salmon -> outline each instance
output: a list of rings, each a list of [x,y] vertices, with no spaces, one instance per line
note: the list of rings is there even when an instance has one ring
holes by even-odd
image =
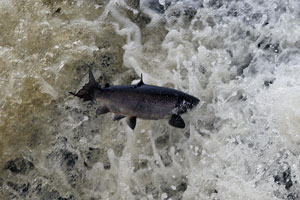
[[[105,114],[110,112],[115,113],[114,120],[119,120],[126,117],[126,122],[132,130],[136,127],[136,122],[137,118],[147,120],[151,120],[168,119],[171,126],[178,128],[185,128],[185,123],[180,115],[197,106],[200,100],[193,96],[183,92],[174,89],[150,85],[144,83],[142,77],[138,83],[133,85],[119,85],[111,86],[107,84],[102,88],[95,79],[91,69],[89,69],[89,82],[80,90],[77,93],[69,92],[73,95],[83,99],[83,101],[100,101],[102,105],[95,111],[97,115]]]

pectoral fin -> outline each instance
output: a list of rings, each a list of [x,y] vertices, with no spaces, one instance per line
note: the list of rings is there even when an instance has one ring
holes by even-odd
[[[114,115],[114,116],[113,120],[116,121],[117,121],[125,117],[126,116],[118,115]]]
[[[99,115],[104,114],[110,112],[108,108],[105,106],[101,106],[99,107],[98,107],[96,111],[96,115]]]
[[[170,119],[169,122],[170,125],[177,128],[185,128],[185,123],[183,119],[178,115],[173,114]]]
[[[136,124],[136,117],[127,117],[126,121],[129,127],[133,130],[135,128]]]

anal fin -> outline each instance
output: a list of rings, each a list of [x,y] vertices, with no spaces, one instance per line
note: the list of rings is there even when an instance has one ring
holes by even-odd
[[[169,120],[169,124],[174,127],[179,128],[185,128],[185,123],[183,119],[178,115],[173,114]]]
[[[105,106],[101,106],[99,107],[98,107],[96,111],[96,115],[106,114],[107,113],[111,111]]]
[[[136,117],[127,117],[126,121],[129,127],[130,127],[133,131],[136,125]]]

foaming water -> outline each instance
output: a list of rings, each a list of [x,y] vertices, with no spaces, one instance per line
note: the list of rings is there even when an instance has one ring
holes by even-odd
[[[299,45],[300,35],[299,12],[300,4],[296,1],[283,2],[279,1],[179,1],[162,0],[126,1],[122,0],[104,1],[53,1],[40,0],[31,2],[21,1],[0,1],[0,70],[0,168],[0,197],[4,199],[224,199],[298,199],[300,194],[299,187],[299,166],[300,94]],[[196,96],[201,100],[197,108],[182,117],[188,126],[183,130],[170,127],[166,120],[156,121],[138,120],[136,130],[132,132],[123,119],[116,123],[110,114],[95,117],[95,111],[99,103],[95,102],[85,103],[68,95],[68,91],[76,91],[87,82],[88,65],[92,65],[101,86],[108,82],[114,84],[128,84],[138,79],[138,75],[143,73],[144,83],[175,88]]]

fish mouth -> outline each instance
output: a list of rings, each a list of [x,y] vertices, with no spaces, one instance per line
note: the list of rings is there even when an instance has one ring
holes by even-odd
[[[191,96],[185,100],[188,108],[191,109],[195,107],[199,104],[200,100],[197,98],[193,96]]]
[[[192,103],[193,107],[197,106],[199,104],[200,100],[198,98],[194,97],[193,96]]]
[[[200,101],[198,98],[191,96],[190,97],[181,99],[178,101],[175,107],[172,112],[174,115],[174,113],[178,114],[182,114],[188,111],[189,110],[190,110],[197,106]]]

